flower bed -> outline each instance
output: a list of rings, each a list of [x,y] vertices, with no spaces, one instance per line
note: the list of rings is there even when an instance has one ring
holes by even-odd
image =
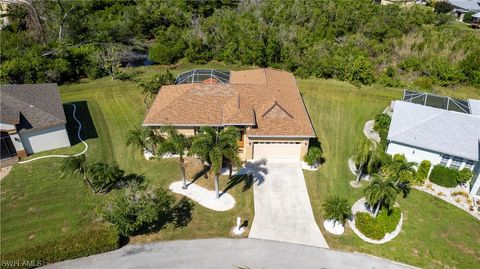
[[[366,212],[358,212],[355,217],[355,225],[359,231],[367,237],[376,240],[380,240],[384,238],[387,233],[393,232],[396,228],[400,220],[401,213],[399,208],[394,208],[389,216],[387,210],[381,210],[375,218]]]

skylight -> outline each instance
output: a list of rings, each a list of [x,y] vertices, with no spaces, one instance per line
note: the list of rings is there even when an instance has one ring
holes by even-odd
[[[470,110],[469,103],[465,100],[455,99],[450,97],[442,96],[437,95],[429,93],[422,93],[411,91],[405,90],[404,92],[403,101],[419,104],[446,110],[459,112],[463,113],[470,114]]]

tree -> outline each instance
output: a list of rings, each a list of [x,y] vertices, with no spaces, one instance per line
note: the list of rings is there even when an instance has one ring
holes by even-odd
[[[161,188],[153,190],[145,190],[133,189],[128,189],[123,195],[117,196],[110,202],[106,206],[103,210],[102,215],[103,219],[113,224],[121,235],[126,236],[134,235],[143,232],[149,232],[157,228],[161,228],[170,218],[172,205],[174,201],[174,197],[165,190]]]
[[[124,171],[120,169],[118,165],[114,164],[112,165],[101,161],[93,164],[89,167],[89,174],[91,177],[94,185],[98,186],[98,192],[104,193],[110,191],[123,177]]]
[[[156,152],[159,143],[165,139],[161,135],[157,135],[153,129],[148,127],[137,127],[127,132],[126,141],[126,145],[133,146],[142,150],[146,149],[151,152]]]
[[[391,175],[391,179],[395,181],[396,185],[400,183],[408,183],[412,181],[416,175],[416,170],[417,164],[414,162],[408,162],[405,157],[406,156],[402,155],[396,154],[393,158],[393,162],[389,165],[392,171]]]
[[[325,215],[324,215],[326,219],[330,219],[334,221],[334,228],[337,221],[344,225],[348,219],[352,218],[352,213],[350,205],[348,203],[347,199],[343,199],[337,196],[333,197],[328,198],[326,202],[322,205]]]
[[[434,5],[434,9],[436,13],[447,13],[451,12],[454,8],[448,1],[444,0],[445,1],[437,1]]]
[[[125,47],[123,45],[111,43],[103,44],[102,49],[98,51],[95,55],[95,61],[99,66],[101,68],[107,71],[107,72],[113,80],[117,74],[119,68],[121,64],[121,60],[124,55],[125,51]]]
[[[89,169],[88,165],[86,161],[85,155],[81,154],[83,155],[69,157],[64,159],[62,162],[61,169],[61,175],[62,177],[66,177],[67,175],[76,176],[81,176],[84,181],[91,189],[93,193],[97,192],[89,178]]]
[[[175,83],[175,78],[173,74],[167,69],[164,73],[158,74],[156,74],[153,78],[153,79],[146,81],[140,81],[136,86],[142,89],[142,93],[144,96],[144,102],[148,109],[149,106],[148,99],[153,99],[158,93],[160,89],[163,85],[170,85]]]
[[[361,178],[365,172],[371,174],[376,171],[380,163],[381,156],[379,150],[370,140],[366,138],[361,138],[357,143],[354,148],[353,160],[355,163],[357,170],[357,182],[361,181]]]
[[[219,132],[211,127],[202,127],[200,130],[200,134],[194,137],[188,154],[192,156],[194,155],[198,156],[201,160],[208,163],[213,171],[214,177],[216,197],[219,198],[219,177],[223,162],[228,161],[232,163],[236,167],[240,166],[240,159],[238,155],[238,142],[240,138],[240,132],[236,127],[230,126]]]
[[[189,149],[190,143],[189,139],[184,135],[178,133],[174,127],[170,126],[165,126],[159,129],[165,136],[165,140],[159,144],[158,154],[171,153],[179,155],[179,161],[181,178],[183,182],[182,188],[185,189],[187,188],[185,171],[185,162],[184,158],[185,152]]]
[[[394,182],[389,179],[385,179],[378,176],[375,176],[371,182],[364,191],[365,197],[367,201],[371,206],[375,206],[374,217],[376,217],[381,207],[384,206],[389,210],[391,210],[396,202],[397,194],[397,189]]]

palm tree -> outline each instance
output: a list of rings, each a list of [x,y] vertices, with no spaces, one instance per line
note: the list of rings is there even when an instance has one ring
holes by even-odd
[[[357,170],[357,180],[356,178],[357,183],[360,182],[362,176],[365,172],[369,173],[373,173],[378,166],[380,162],[380,152],[377,148],[370,140],[366,138],[361,138],[363,139],[359,140],[355,146],[354,151],[353,162],[354,160]]]
[[[389,166],[392,170],[392,179],[395,180],[397,186],[400,183],[407,183],[411,181],[416,175],[416,168],[417,164],[413,162],[408,162],[404,156],[405,155],[401,155],[397,154],[393,157],[393,161]]]
[[[89,174],[88,176],[89,169],[88,165],[86,161],[85,155],[81,154],[83,155],[69,157],[64,159],[62,162],[61,169],[61,175],[62,177],[66,177],[68,175],[78,176],[82,176],[82,177],[84,181],[91,189],[93,193],[97,193],[92,183],[89,179]]]
[[[331,197],[327,199],[327,200],[322,206],[325,213],[325,217],[326,219],[330,219],[334,221],[334,228],[337,221],[344,225],[348,219],[352,218],[352,213],[351,208],[346,199],[343,199],[337,196],[335,197]]]
[[[185,163],[184,156],[190,145],[190,140],[184,135],[178,133],[174,127],[170,126],[164,126],[159,130],[166,136],[164,141],[159,144],[158,154],[163,154],[168,152],[179,155],[179,161],[181,177],[183,182],[182,189],[187,189],[185,170]]]
[[[142,149],[146,149],[151,152],[155,152],[158,144],[163,140],[162,136],[156,134],[152,128],[144,127],[137,127],[127,132],[126,141],[126,146],[133,146]]]
[[[394,182],[390,179],[386,179],[376,176],[375,176],[371,182],[366,188],[364,192],[365,193],[365,197],[368,203],[372,206],[376,206],[374,214],[374,217],[376,217],[381,207],[384,206],[389,210],[394,206],[396,200],[397,194],[397,189]]]
[[[120,169],[118,165],[115,164],[111,165],[107,163],[101,161],[95,163],[90,166],[89,171],[94,183],[99,186],[98,192],[107,192],[113,188],[117,182],[123,178],[124,171]]]
[[[238,155],[238,141],[240,138],[240,132],[236,127],[230,126],[218,132],[211,127],[202,127],[200,130],[200,134],[194,137],[189,153],[191,155],[195,155],[209,164],[214,174],[214,178],[216,197],[220,198],[219,189],[219,177],[224,160],[231,162],[235,166],[240,166],[240,159]]]

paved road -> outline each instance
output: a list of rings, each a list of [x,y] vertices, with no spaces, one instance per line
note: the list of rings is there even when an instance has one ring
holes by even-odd
[[[336,268],[347,269],[352,268],[359,269],[388,268],[392,269],[401,268],[412,268],[407,266],[390,261],[366,255],[350,253],[315,247],[288,243],[254,239],[205,239],[203,240],[177,241],[169,241],[143,245],[130,245],[118,250],[93,256],[58,263],[46,266],[45,268],[65,268],[74,269],[79,268],[100,269],[113,268],[117,269],[130,268],[167,268],[171,269],[184,268],[214,269],[243,268],[259,269],[300,268],[304,269],[313,268]]]
[[[327,248],[328,246],[314,218],[300,162],[296,161],[268,161],[263,167],[264,171],[263,178],[258,184],[254,184],[254,202],[255,214],[249,235],[250,238],[273,240]]]

